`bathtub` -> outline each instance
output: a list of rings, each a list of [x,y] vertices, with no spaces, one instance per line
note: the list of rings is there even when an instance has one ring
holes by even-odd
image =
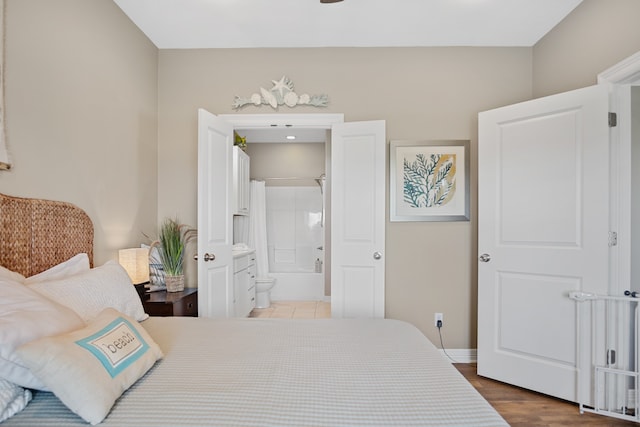
[[[276,279],[275,284],[271,291],[271,300],[274,301],[319,301],[324,300],[324,274],[312,272],[280,272],[278,273],[270,272],[269,276]]]

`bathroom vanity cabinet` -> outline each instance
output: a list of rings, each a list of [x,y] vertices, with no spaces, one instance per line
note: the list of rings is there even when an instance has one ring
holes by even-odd
[[[234,300],[233,304],[236,317],[247,317],[255,306],[256,300],[255,288],[256,278],[256,274],[255,251],[234,254],[234,278],[233,282],[234,286]]]
[[[233,172],[234,202],[233,210],[234,215],[249,215],[250,185],[250,158],[244,151],[237,146],[233,146]]]
[[[256,301],[255,286],[256,278],[255,251],[246,251],[234,252],[233,257],[234,274],[233,281],[233,316],[238,317],[247,317],[255,306]],[[233,146],[233,214],[244,216],[249,215],[250,188],[250,158],[244,151],[237,146]]]

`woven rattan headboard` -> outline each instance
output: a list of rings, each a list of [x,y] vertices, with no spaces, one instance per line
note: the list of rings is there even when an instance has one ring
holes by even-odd
[[[92,267],[93,265],[93,225],[87,214],[81,209],[70,203],[38,199],[20,198],[0,194],[0,265],[27,277],[43,271],[66,260],[79,253],[87,253]]]

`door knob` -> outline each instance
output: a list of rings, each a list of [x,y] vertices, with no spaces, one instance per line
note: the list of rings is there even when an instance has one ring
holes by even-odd
[[[488,254],[485,253],[479,256],[480,263],[481,262],[485,262],[485,263],[490,261],[491,260],[491,256]]]
[[[376,251],[376,252],[373,253],[373,257],[376,261],[377,260],[381,259],[382,255],[381,253]]]
[[[203,259],[204,257],[204,261],[206,262],[215,260],[215,255],[213,254],[205,253]]]

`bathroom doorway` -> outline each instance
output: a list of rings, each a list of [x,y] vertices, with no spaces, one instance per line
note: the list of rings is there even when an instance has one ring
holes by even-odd
[[[235,128],[236,133],[247,140],[246,152],[250,159],[250,179],[264,182],[267,247],[266,249],[270,276],[275,278],[275,285],[271,291],[271,299],[275,301],[319,301],[330,302],[331,289],[330,274],[326,274],[330,264],[329,227],[327,203],[327,191],[328,131],[324,129],[314,129],[297,132],[292,129],[251,129]],[[236,218],[236,222],[242,223],[245,218]]]
[[[325,259],[323,271],[326,277],[330,277],[331,313],[334,318],[384,317],[385,297],[385,222],[386,202],[385,185],[386,133],[384,120],[345,123],[343,114],[237,114],[216,116],[199,109],[198,224],[199,233],[198,253],[203,255],[218,252],[219,256],[198,264],[199,285],[203,287],[202,312],[211,317],[228,316],[228,310],[218,304],[229,306],[229,290],[232,284],[228,281],[232,248],[230,236],[234,231],[229,217],[229,225],[224,225],[214,219],[226,217],[231,210],[227,172],[231,166],[230,145],[235,129],[321,129],[332,136],[326,145],[327,159],[326,168],[325,219],[326,238],[324,244]],[[229,155],[213,156],[208,153],[219,145],[227,148]],[[211,240],[214,230],[224,234],[223,244],[215,246],[218,240]],[[211,280],[214,273],[224,274],[227,279]],[[227,200],[226,204],[216,204],[212,200]],[[223,298],[211,299],[215,294],[222,294]],[[220,167],[214,166],[216,161],[225,163]]]

